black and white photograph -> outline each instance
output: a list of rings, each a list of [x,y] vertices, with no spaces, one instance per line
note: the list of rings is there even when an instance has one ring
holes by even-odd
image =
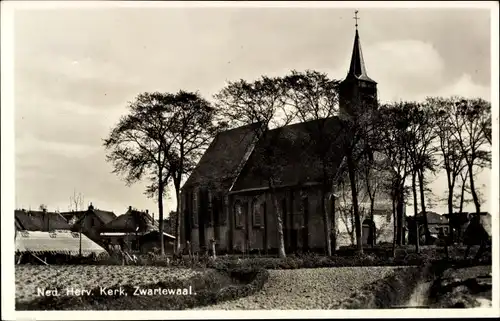
[[[498,270],[499,203],[498,184],[498,2],[310,2],[208,1],[204,2],[74,1],[3,1],[2,11],[2,281],[2,319],[90,319],[220,318],[401,317],[499,316]]]

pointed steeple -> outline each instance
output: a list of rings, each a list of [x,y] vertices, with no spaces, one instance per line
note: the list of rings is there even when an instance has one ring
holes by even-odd
[[[362,53],[358,30],[356,28],[353,48],[351,60],[350,67],[348,74],[346,78],[350,78],[353,77],[357,79],[366,81],[376,83],[375,81],[368,77]]]

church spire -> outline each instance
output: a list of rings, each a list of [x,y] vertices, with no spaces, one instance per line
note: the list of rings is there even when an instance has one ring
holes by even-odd
[[[349,72],[348,73],[347,78],[355,77],[356,79],[377,83],[368,77],[362,53],[361,46],[359,38],[358,25],[358,20],[360,19],[357,15],[358,11],[356,9],[354,18],[356,21],[356,25],[355,36],[352,54]]]

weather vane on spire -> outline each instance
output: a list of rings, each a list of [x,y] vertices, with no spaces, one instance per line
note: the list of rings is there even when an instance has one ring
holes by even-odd
[[[358,15],[358,10],[355,10],[355,16],[356,17],[352,18],[356,20],[356,24],[355,25],[357,31],[358,25],[358,20],[361,18],[358,18],[357,13]]]

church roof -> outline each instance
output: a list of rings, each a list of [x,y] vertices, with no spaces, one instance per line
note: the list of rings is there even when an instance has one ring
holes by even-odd
[[[217,185],[221,184],[228,189],[233,181],[237,176],[252,150],[256,140],[256,130],[259,125],[256,123],[249,125],[243,126],[219,133],[215,138],[184,185],[182,189],[191,188],[198,185],[203,185],[217,182]]]
[[[346,80],[354,78],[360,80],[376,83],[375,81],[370,78],[367,74],[363,56],[360,43],[358,30],[356,29],[355,37],[354,42],[351,60],[350,66]]]
[[[317,128],[323,128],[324,138],[330,140],[338,139],[341,135],[342,131],[338,117],[331,118],[299,123],[269,131],[257,144],[231,191],[235,192],[243,190],[262,188],[268,188],[268,179],[271,170],[277,186],[288,186],[321,182],[322,178],[323,161],[318,153],[318,149],[325,152],[323,156],[330,155],[328,159],[324,158],[328,172],[337,170],[343,158],[343,154],[339,148],[340,144],[322,144],[320,140],[314,138],[315,134],[319,132]],[[327,146],[336,149],[332,151],[325,151]]]

